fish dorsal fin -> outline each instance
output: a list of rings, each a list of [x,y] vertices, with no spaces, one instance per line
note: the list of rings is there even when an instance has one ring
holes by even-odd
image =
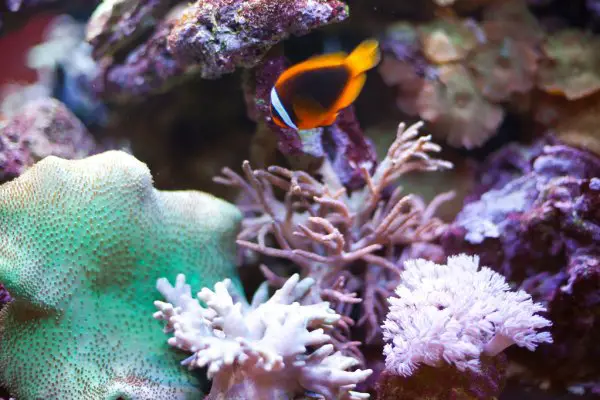
[[[347,53],[340,52],[336,53],[316,55],[302,62],[291,67],[282,73],[278,78],[276,84],[295,76],[296,74],[319,68],[336,66],[344,64],[347,56]]]
[[[327,66],[331,63],[341,63],[347,58],[348,54],[345,52],[332,52],[334,53],[318,54],[314,55],[308,58],[305,62],[309,62],[313,63],[313,62],[317,64],[316,67]]]
[[[322,120],[327,111],[315,100],[311,98],[298,96],[293,100],[292,107],[295,115],[296,115],[298,122],[298,128],[302,129],[303,127],[318,124]]]

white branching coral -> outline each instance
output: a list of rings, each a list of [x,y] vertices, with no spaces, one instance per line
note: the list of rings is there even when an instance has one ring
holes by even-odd
[[[165,332],[173,332],[173,336],[167,341],[170,345],[194,354],[182,362],[189,368],[208,367],[208,377],[214,381],[208,399],[292,399],[307,392],[318,393],[327,399],[352,400],[367,399],[370,395],[354,391],[357,384],[363,381],[371,374],[371,370],[347,371],[359,363],[356,359],[335,352],[329,336],[325,332],[331,330],[340,317],[326,302],[302,306],[297,300],[305,296],[314,282],[311,278],[300,280],[296,273],[267,301],[268,289],[266,283],[261,286],[255,295],[250,306],[241,302],[235,302],[228,290],[230,280],[217,283],[213,291],[205,287],[197,295],[206,305],[207,309],[192,297],[190,285],[186,284],[184,275],[178,275],[174,287],[164,278],[158,280],[157,288],[168,302],[156,301],[157,311],[153,318],[166,322]],[[309,353],[308,347],[316,349]]]
[[[445,266],[421,259],[407,261],[401,277],[401,283],[396,290],[397,298],[389,298],[390,310],[382,327],[385,341],[386,370],[404,376],[409,376],[422,364],[438,366],[443,362],[454,364],[460,371],[469,370],[480,372],[480,355],[495,356],[514,343],[533,351],[540,342],[552,343],[550,332],[538,332],[539,329],[549,327],[552,323],[536,313],[546,311],[541,304],[533,302],[530,295],[523,291],[512,291],[503,276],[486,267],[479,268],[479,257],[461,254],[449,257]]]

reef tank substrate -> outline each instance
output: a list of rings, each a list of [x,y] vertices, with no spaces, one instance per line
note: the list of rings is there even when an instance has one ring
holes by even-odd
[[[4,0],[0,6],[0,400],[568,400],[600,398],[600,1],[590,0]]]

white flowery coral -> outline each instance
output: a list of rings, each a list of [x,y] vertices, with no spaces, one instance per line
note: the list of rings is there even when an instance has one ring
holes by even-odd
[[[368,394],[353,391],[357,385],[371,374],[371,370],[347,371],[358,364],[357,360],[335,351],[326,332],[341,318],[324,302],[307,306],[301,305],[296,301],[303,297],[314,283],[312,279],[299,280],[299,275],[295,274],[267,301],[268,289],[266,283],[259,288],[249,306],[240,302],[235,303],[228,290],[230,280],[217,283],[214,291],[204,287],[197,296],[207,305],[207,309],[191,296],[191,287],[185,283],[185,276],[179,274],[174,287],[164,278],[158,280],[157,287],[168,302],[155,301],[158,310],[153,317],[166,322],[165,332],[173,332],[174,336],[167,341],[170,345],[194,354],[182,362],[190,368],[208,366],[208,377],[213,380],[211,392],[206,399],[290,399],[308,392],[319,394],[327,399],[354,400],[370,398]],[[309,353],[308,346],[316,349]]]
[[[541,342],[553,343],[549,332],[537,332],[542,328],[549,327],[551,322],[535,313],[546,311],[541,304],[533,302],[530,295],[523,291],[512,291],[503,276],[486,267],[479,268],[479,257],[461,254],[449,257],[445,266],[421,259],[407,261],[401,277],[401,283],[396,290],[397,298],[389,298],[390,310],[383,325],[384,339],[387,343],[384,348],[386,359],[386,369],[402,376],[410,376],[421,363],[432,366],[438,366],[443,362],[453,364],[460,370],[480,371],[479,355],[495,356],[513,344],[532,350]]]

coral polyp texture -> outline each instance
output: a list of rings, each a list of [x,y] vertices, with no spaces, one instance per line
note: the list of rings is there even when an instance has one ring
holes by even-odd
[[[155,305],[159,311],[154,314],[155,318],[166,322],[165,332],[173,332],[173,337],[168,340],[169,345],[194,354],[182,363],[189,368],[207,367],[208,377],[214,382],[206,400],[231,399],[291,400],[310,392],[328,399],[351,400],[368,399],[370,395],[353,390],[359,382],[363,381],[371,374],[371,370],[347,370],[358,365],[358,360],[335,351],[325,331],[333,329],[333,324],[341,318],[326,302],[302,306],[298,301],[308,293],[314,281],[308,277],[302,280],[295,273],[268,301],[268,288],[265,282],[256,293],[250,306],[240,302],[235,302],[228,290],[231,282],[227,280],[216,284],[213,291],[205,287],[198,293],[197,300],[192,297],[190,285],[185,283],[185,275],[179,275],[174,286],[164,279],[158,280],[157,287],[168,302],[155,301]],[[198,299],[206,303],[206,308],[200,305]]]
[[[490,102],[482,96],[476,85],[474,78],[468,70],[461,65],[444,65],[439,68],[436,82],[425,84],[416,101],[420,114],[425,120],[444,127],[447,143],[456,147],[474,148],[480,146],[496,131],[504,116],[502,108]]]
[[[552,343],[551,334],[537,331],[551,325],[550,321],[536,313],[547,311],[541,304],[533,302],[530,295],[523,291],[513,292],[503,276],[486,267],[480,267],[478,257],[460,255],[449,257],[445,266],[424,259],[406,260],[400,283],[395,292],[396,297],[389,298],[390,310],[383,326],[384,339],[387,343],[384,349],[387,369],[402,376],[410,376],[422,364],[437,366],[445,362],[454,365],[458,370],[480,372],[480,355],[495,356],[513,344],[533,350],[541,343]]]
[[[443,242],[447,252],[466,252],[479,255],[485,264],[506,276],[509,281],[525,290],[548,309],[546,316],[554,322],[551,331],[554,341],[553,345],[543,344],[534,354],[524,354],[511,348],[508,353],[531,369],[534,373],[560,385],[593,381],[600,377],[597,340],[599,333],[600,291],[599,234],[600,221],[597,210],[600,205],[600,159],[592,153],[567,146],[551,137],[528,146],[510,145],[493,155],[482,167],[478,180],[481,184],[477,186],[465,206],[444,236]]]
[[[253,170],[248,162],[244,164],[245,180],[227,168],[217,181],[242,189],[247,202],[244,206],[249,210],[243,222],[243,229],[238,238],[238,245],[266,256],[286,259],[300,269],[302,277],[312,277],[316,282],[305,302],[331,301],[334,309],[342,316],[335,338],[341,346],[351,346],[347,341],[353,321],[350,316],[359,302],[358,324],[367,343],[381,341],[379,325],[387,310],[386,300],[392,293],[399,281],[400,269],[395,262],[421,245],[436,248],[435,242],[444,231],[446,225],[434,216],[436,209],[450,195],[442,194],[428,205],[419,197],[405,193],[393,184],[399,177],[411,171],[431,171],[451,168],[453,164],[432,157],[440,148],[430,141],[430,136],[419,136],[421,122],[407,128],[403,123],[399,126],[396,139],[385,157],[371,174],[367,168],[360,169],[367,184],[349,194],[329,161],[325,159],[319,171],[320,181],[306,173],[273,166],[265,170]],[[263,271],[273,285],[280,286],[283,279],[264,266]],[[276,197],[278,188],[286,192],[283,200]]]
[[[68,108],[58,100],[50,98],[41,98],[27,103],[17,112],[8,119],[0,122],[0,183],[17,177],[36,162],[47,156],[52,155],[72,159],[82,158],[93,154],[98,148],[95,141],[86,128]]]
[[[199,286],[211,284],[229,276],[239,288],[233,261],[235,235],[238,231],[241,215],[235,207],[210,195],[192,191],[164,192],[153,189],[151,175],[145,164],[124,152],[111,151],[79,160],[69,161],[51,156],[42,160],[18,178],[0,187],[0,279],[14,299],[0,313],[0,381],[16,397],[22,399],[195,399],[201,396],[201,379],[181,369],[182,355],[170,350],[152,318],[155,282],[160,276],[175,279],[176,270],[190,275],[190,283]]]

